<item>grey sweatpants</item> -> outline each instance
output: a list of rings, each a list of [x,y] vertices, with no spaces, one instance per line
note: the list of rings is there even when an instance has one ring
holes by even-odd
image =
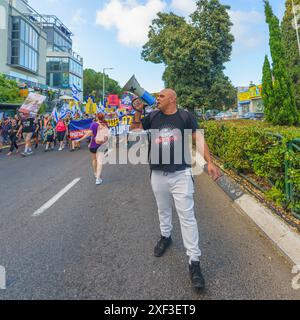
[[[190,261],[199,261],[201,256],[201,252],[199,248],[199,235],[197,223],[194,210],[194,184],[192,176],[192,169],[186,169],[186,170],[173,173],[165,173],[161,171],[153,171],[151,179],[152,187],[157,203],[160,223],[161,235],[165,237],[170,237],[173,229],[172,220],[172,210],[173,200],[174,200],[176,209],[180,220],[181,229],[184,245],[187,251]]]

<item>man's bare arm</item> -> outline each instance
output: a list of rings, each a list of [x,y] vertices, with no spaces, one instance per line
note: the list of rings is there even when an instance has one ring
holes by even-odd
[[[142,113],[137,111],[134,116],[133,122],[131,123],[130,130],[131,131],[143,130],[143,125],[142,127],[141,119]]]
[[[193,134],[193,142],[196,146],[197,147],[197,151],[200,153],[207,163],[212,163],[212,160],[209,148],[207,144],[203,135],[198,131],[194,133]]]
[[[209,148],[206,142],[204,136],[200,133],[199,129],[197,132],[193,133],[193,141],[196,145],[197,150],[203,157],[207,163],[208,165],[208,172],[211,177],[216,181],[218,179],[222,176],[221,172],[213,163]]]

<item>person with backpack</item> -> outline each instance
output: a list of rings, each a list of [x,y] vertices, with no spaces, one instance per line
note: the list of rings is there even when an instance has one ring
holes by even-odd
[[[191,166],[184,152],[184,146],[188,140],[184,135],[187,129],[192,135],[193,141],[197,142],[197,146],[204,145],[201,152],[208,164],[208,171],[215,181],[221,176],[219,169],[213,164],[208,147],[198,129],[198,124],[193,115],[186,111],[177,109],[177,96],[175,91],[171,89],[165,89],[158,94],[157,104],[158,110],[154,111],[141,120],[144,107],[143,101],[139,103],[135,102],[134,108],[136,111],[131,127],[131,131],[140,130],[149,130],[151,137],[149,155],[149,159],[151,171],[151,182],[153,191],[157,202],[160,225],[161,237],[154,249],[154,256],[159,258],[163,256],[172,243],[171,235],[173,230],[172,221],[172,211],[173,199],[180,220],[182,236],[189,260],[189,269],[191,281],[194,288],[201,290],[205,288],[205,281],[201,271],[200,260],[202,254],[199,245],[199,232],[194,210],[194,183]],[[165,153],[169,153],[169,157],[165,157]],[[181,149],[177,147],[181,145]]]
[[[90,151],[92,158],[92,164],[94,172],[94,175],[96,179],[96,185],[101,185],[103,182],[102,178],[101,178],[106,147],[108,140],[109,136],[108,125],[105,119],[105,114],[101,113],[98,113],[94,122],[91,124],[90,129],[82,138],[78,140],[79,142],[88,138],[91,137],[91,140],[89,146]]]

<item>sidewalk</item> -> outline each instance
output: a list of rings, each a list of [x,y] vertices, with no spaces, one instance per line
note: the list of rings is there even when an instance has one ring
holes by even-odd
[[[231,201],[256,224],[258,228],[264,232],[264,233],[281,252],[295,265],[300,265],[300,233],[289,224],[256,199],[255,197],[243,191],[241,187],[226,174],[225,174],[217,181],[217,185],[224,191]]]

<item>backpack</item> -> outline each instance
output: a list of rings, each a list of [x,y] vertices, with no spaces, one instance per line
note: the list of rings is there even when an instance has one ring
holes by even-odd
[[[99,124],[97,131],[97,136],[96,134],[95,140],[96,144],[101,145],[107,143],[109,139],[109,130],[107,126],[103,124]]]

